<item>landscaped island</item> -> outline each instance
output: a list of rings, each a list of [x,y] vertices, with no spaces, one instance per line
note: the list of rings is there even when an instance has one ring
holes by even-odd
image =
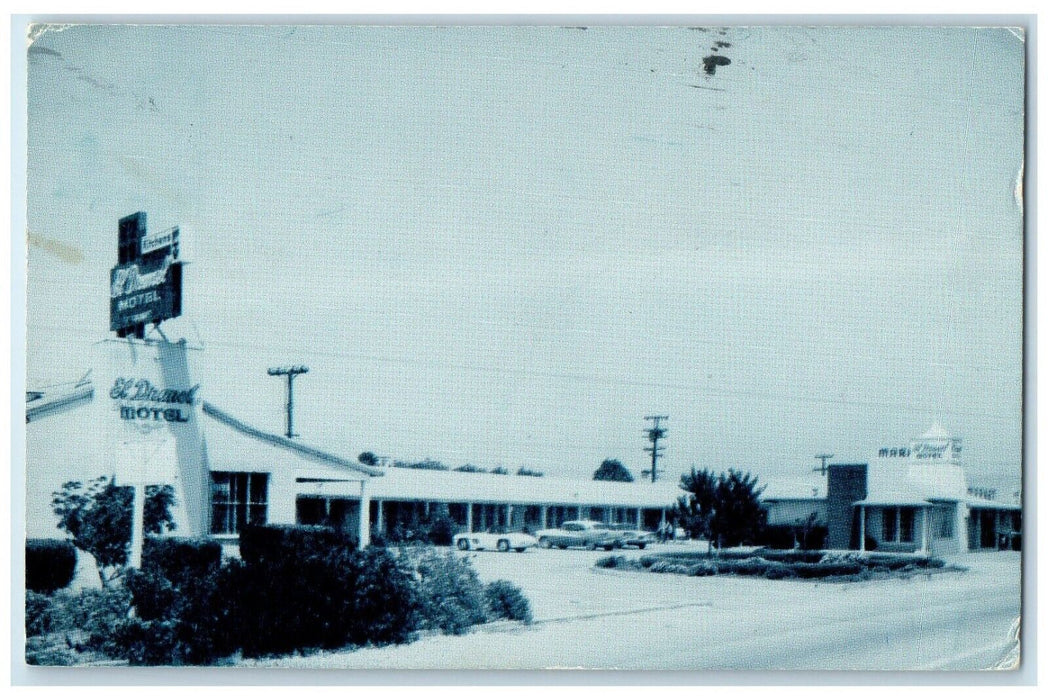
[[[594,564],[601,568],[680,574],[691,576],[736,575],[775,579],[819,579],[834,582],[844,582],[943,571],[964,571],[963,567],[952,565],[947,567],[943,560],[919,554],[868,552],[818,551],[741,548],[716,552],[668,552],[663,554],[642,556],[635,559],[619,555],[602,558]]]

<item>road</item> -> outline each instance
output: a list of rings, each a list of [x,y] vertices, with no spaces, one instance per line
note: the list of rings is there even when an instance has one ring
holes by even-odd
[[[954,559],[969,571],[846,584],[799,581],[770,581],[737,577],[697,577],[595,569],[592,564],[603,552],[533,550],[525,553],[468,553],[483,580],[508,579],[520,585],[532,602],[535,624],[494,623],[461,637],[430,636],[408,645],[269,661],[265,665],[318,668],[381,669],[540,669],[561,668],[681,670],[934,670],[992,668],[1013,646],[1009,633],[1020,611],[1020,559],[1016,553],[972,554]]]

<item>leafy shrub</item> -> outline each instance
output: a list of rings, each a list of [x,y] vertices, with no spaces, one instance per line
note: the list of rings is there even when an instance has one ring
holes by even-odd
[[[385,549],[371,548],[358,553],[353,539],[340,532],[319,528],[262,526],[248,529],[241,536],[241,549],[245,564],[240,567],[229,567],[238,603],[234,618],[245,656],[264,656],[318,648],[331,649],[353,644],[385,644],[406,642],[418,627],[419,587],[411,571]]]
[[[222,550],[221,546],[216,540],[168,537],[170,538],[148,538],[144,541],[142,553],[143,569],[156,569],[159,573],[172,581],[206,576],[221,564]]]
[[[857,561],[840,561],[836,562],[816,563],[812,564],[801,562],[793,564],[791,568],[799,578],[822,578],[834,576],[852,576],[862,573],[866,568],[863,562]]]
[[[25,578],[27,590],[43,593],[50,593],[68,586],[73,578],[77,560],[76,548],[68,540],[50,539],[28,539],[26,543],[25,560]]]
[[[775,550],[767,549],[765,550],[760,550],[759,555],[766,560],[789,564],[799,562],[812,563],[816,563],[822,560],[824,553],[820,551],[786,550]]]
[[[688,569],[687,574],[691,576],[707,576],[718,575],[721,571],[719,566],[715,561],[709,560],[711,561],[704,561],[691,565]]]
[[[26,637],[32,637],[50,633],[55,629],[56,625],[53,613],[53,607],[49,596],[30,590],[26,590],[25,595]]]
[[[320,526],[282,525],[246,525],[241,530],[239,540],[240,553],[244,562],[250,565],[284,560],[290,555],[309,558],[318,556],[322,557],[332,551],[352,550],[356,548],[356,540],[352,535],[333,528]]]
[[[70,534],[76,547],[91,554],[98,565],[103,586],[108,586],[119,578],[127,564],[128,548],[131,540],[133,488],[116,484],[113,478],[101,476],[85,485],[81,482],[74,481],[63,483],[61,491],[53,492],[52,510],[59,519],[58,527]],[[175,503],[173,486],[168,485],[145,487],[144,518],[145,533],[162,534],[175,528],[175,522],[170,509]]]
[[[777,549],[787,550],[793,549],[797,541],[797,527],[790,525],[765,525],[754,542],[757,544]]]
[[[129,663],[136,665],[159,665],[208,664],[237,650],[234,602],[238,593],[230,569],[221,567],[221,546],[215,541],[183,539],[146,540],[143,550],[143,568],[127,574],[126,584],[132,595],[136,616],[119,627],[119,639],[126,648]]]
[[[491,619],[504,619],[515,620],[530,624],[533,618],[530,603],[519,587],[506,580],[497,580],[486,585],[485,592]]]
[[[387,551],[379,549],[369,549],[353,555],[352,568],[353,578],[348,583],[348,589],[344,594],[350,598],[348,625],[345,634],[349,643],[358,645],[369,644],[382,645],[409,642],[418,628],[419,621],[420,595],[417,582],[409,571]]]
[[[81,654],[94,653],[111,658],[124,658],[125,649],[120,640],[119,629],[129,615],[132,598],[122,586],[100,590],[86,590],[73,594],[62,590],[50,597],[27,591],[26,600],[26,634],[29,639],[41,638],[27,645],[27,663],[45,665],[75,663]]]
[[[828,535],[828,528],[823,525],[816,525],[801,533],[800,542],[801,548],[805,550],[820,550],[825,548]]]
[[[689,573],[689,565],[660,560],[653,563],[649,570],[654,573],[664,573],[687,574]]]
[[[619,555],[613,555],[604,557],[595,562],[595,566],[602,568],[611,568],[636,571],[641,570],[645,568],[639,560]],[[653,562],[653,558],[649,558]]]
[[[434,520],[429,526],[427,536],[430,543],[437,546],[450,546],[456,527],[455,523],[448,516],[441,516]]]
[[[817,563],[828,564],[846,562],[856,562],[863,563],[868,560],[861,552],[827,552],[823,554]]]
[[[423,550],[405,554],[411,566],[418,574],[420,585],[420,605],[421,627],[427,629],[438,629],[450,634],[464,634],[471,626],[486,622],[488,618],[487,603],[484,586],[469,561],[452,553],[439,554],[433,550]]]

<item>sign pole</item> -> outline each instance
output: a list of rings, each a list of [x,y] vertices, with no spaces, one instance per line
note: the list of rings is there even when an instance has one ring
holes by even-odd
[[[133,492],[132,519],[129,565],[133,568],[140,569],[142,564],[142,552],[144,540],[144,527],[145,487],[143,483],[136,482],[131,485]]]

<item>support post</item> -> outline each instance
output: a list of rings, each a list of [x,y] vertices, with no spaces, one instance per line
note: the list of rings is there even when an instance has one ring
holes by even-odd
[[[541,508],[541,529],[548,529],[548,505],[542,505]]]
[[[359,513],[359,527],[358,548],[362,550],[369,546],[370,542],[370,496],[367,489],[367,478],[361,479]]]
[[[377,531],[383,534],[385,533],[384,525],[383,506],[383,501],[377,499],[376,504],[376,527]]]
[[[132,568],[141,569],[142,561],[142,552],[144,540],[144,524],[145,486],[141,483],[135,483],[131,486],[133,490],[133,512],[129,563]]]
[[[512,504],[506,504],[505,509],[505,528],[508,532],[512,527],[512,518],[513,508]]]
[[[636,515],[636,520],[635,524],[638,529],[643,529],[642,509],[637,507],[635,517]]]
[[[922,519],[921,523],[922,529],[922,552],[928,553],[930,549],[930,539],[929,526],[928,507],[922,507]]]
[[[473,530],[473,503],[466,503],[466,531],[472,534]]]
[[[865,552],[865,529],[866,511],[865,506],[860,506],[859,541],[859,552]]]

